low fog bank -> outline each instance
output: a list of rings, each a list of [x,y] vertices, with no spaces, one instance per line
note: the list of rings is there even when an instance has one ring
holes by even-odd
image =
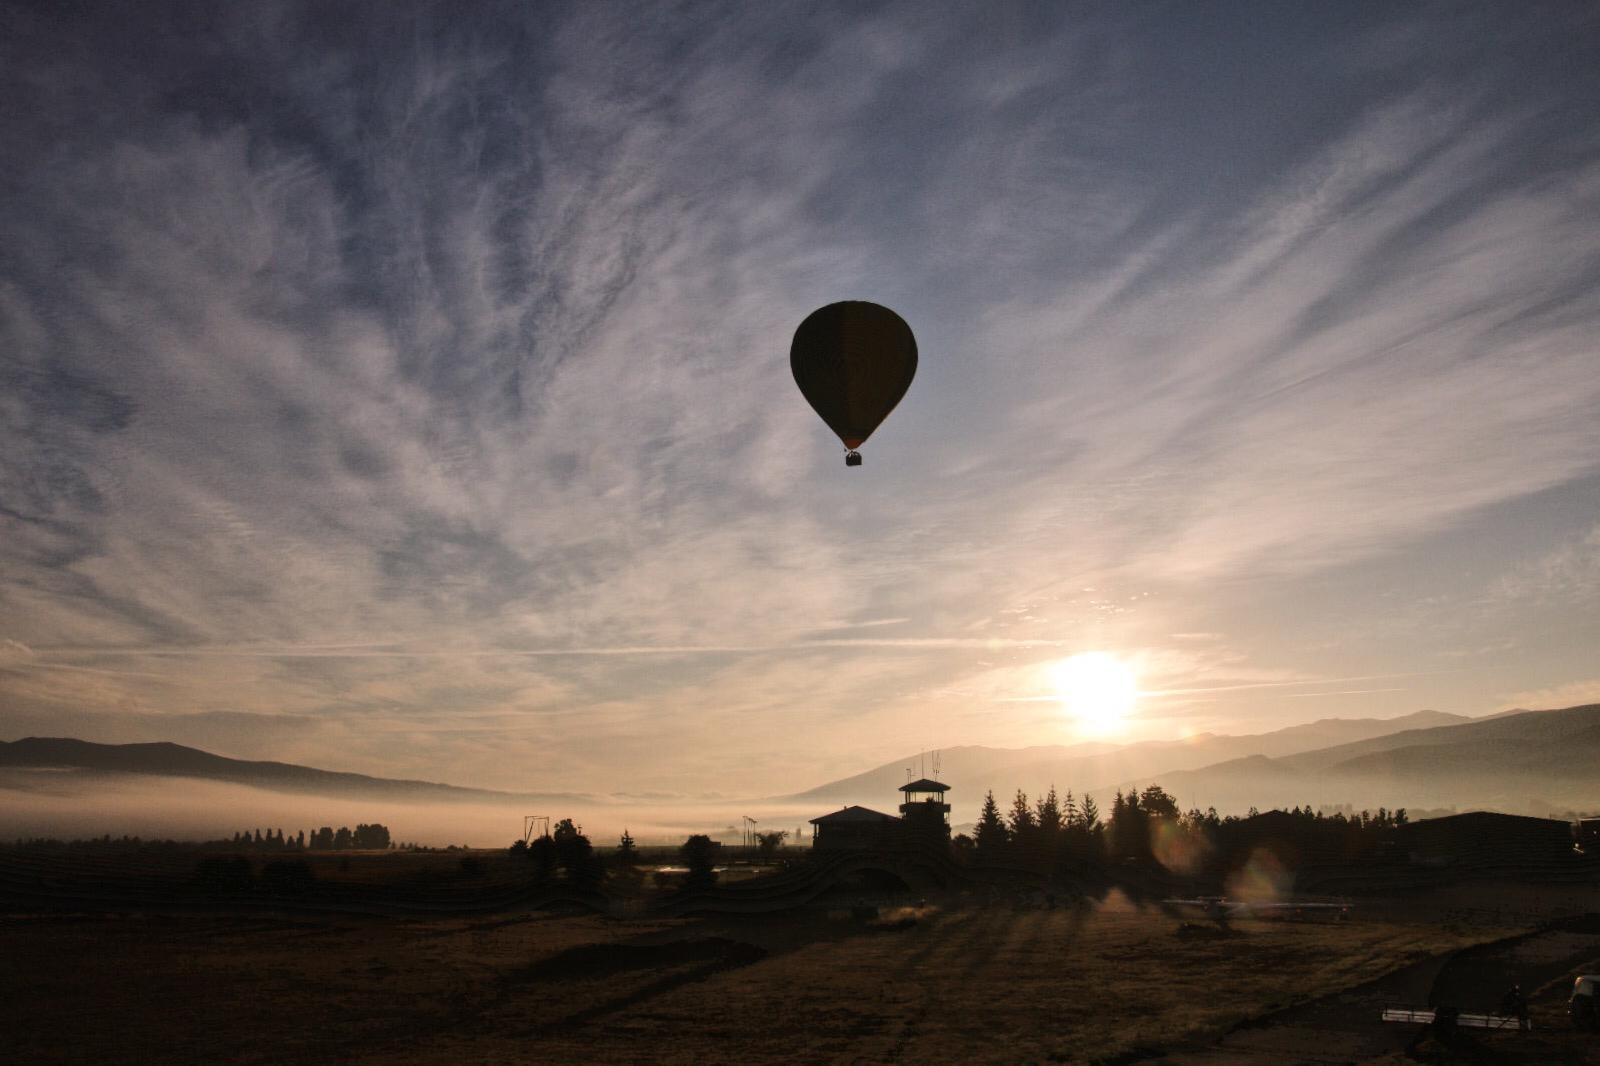
[[[504,847],[520,836],[524,814],[574,819],[598,847],[612,846],[626,828],[640,844],[680,844],[690,833],[707,833],[721,840],[738,840],[743,814],[757,819],[760,830],[786,829],[791,834],[828,808],[696,802],[579,803],[531,810],[526,805],[457,802],[426,803],[286,793],[200,779],[79,773],[70,771],[0,770],[0,840],[39,837],[71,838],[136,836],[147,839],[205,840],[229,837],[242,830],[281,828],[287,832],[379,822],[389,828],[393,840],[436,846]]]

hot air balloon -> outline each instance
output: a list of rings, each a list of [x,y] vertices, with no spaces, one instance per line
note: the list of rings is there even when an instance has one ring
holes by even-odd
[[[862,465],[858,449],[904,396],[915,374],[918,359],[916,342],[907,323],[891,309],[866,301],[845,301],[827,305],[809,314],[796,330],[791,349],[791,369],[802,395],[847,448],[846,466]]]

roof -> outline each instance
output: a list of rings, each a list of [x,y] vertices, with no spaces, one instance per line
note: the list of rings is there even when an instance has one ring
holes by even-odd
[[[833,813],[810,820],[810,824],[817,825],[860,823],[900,822],[899,818],[859,806],[851,805]]]
[[[899,791],[906,792],[944,792],[950,790],[948,785],[927,778],[923,778],[900,787]]]

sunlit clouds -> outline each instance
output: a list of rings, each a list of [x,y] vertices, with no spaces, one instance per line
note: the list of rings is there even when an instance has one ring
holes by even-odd
[[[1401,10],[935,12],[924,5],[708,8],[657,14],[488,4],[366,8],[311,5],[17,10],[0,45],[0,140],[9,165],[0,217],[0,734],[195,742],[227,754],[505,788],[788,793],[921,748],[1066,742],[1102,726],[1119,738],[1268,729],[1325,715],[1492,710],[1514,695],[1590,692],[1599,642],[1600,336],[1600,16],[1583,8],[1438,13]],[[786,359],[793,328],[817,305],[852,298],[882,301],[907,318],[922,353],[916,384],[855,471],[794,389]]]

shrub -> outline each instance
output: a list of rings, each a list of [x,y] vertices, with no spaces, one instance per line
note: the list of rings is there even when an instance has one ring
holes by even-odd
[[[714,867],[716,847],[706,834],[696,834],[690,836],[680,850],[680,855],[688,871],[684,881],[684,887],[689,890],[707,887],[715,883],[717,877]]]

